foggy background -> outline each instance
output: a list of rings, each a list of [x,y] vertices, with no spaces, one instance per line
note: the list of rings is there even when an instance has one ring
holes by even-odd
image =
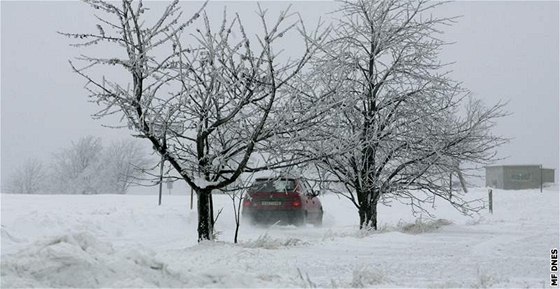
[[[472,91],[473,96],[491,105],[501,100],[508,102],[506,109],[512,114],[499,120],[494,132],[512,140],[500,148],[499,156],[507,158],[495,164],[542,164],[545,168],[555,168],[558,183],[559,150],[559,2],[527,2],[497,1],[492,2],[459,2],[449,3],[433,12],[448,16],[462,16],[455,25],[446,27],[441,38],[455,43],[446,47],[440,55],[443,62],[454,62],[452,77]],[[90,116],[99,108],[88,101],[83,79],[71,72],[68,60],[79,55],[81,51],[69,46],[71,41],[55,32],[81,32],[95,29],[95,19],[88,5],[76,1],[16,2],[1,1],[0,5],[1,15],[1,157],[0,177],[3,184],[18,165],[30,158],[36,158],[48,165],[53,153],[88,135],[102,137],[105,146],[114,140],[130,138],[131,131],[105,128],[102,124],[117,125],[116,119],[93,120]],[[296,2],[263,2],[264,9],[279,10],[292,3],[292,11],[299,11],[308,25],[314,24],[321,16],[328,20],[327,13],[335,8],[336,4],[330,1]],[[253,13],[257,7],[255,2],[231,2],[211,2],[206,9],[210,16],[218,20],[226,3],[231,14],[236,11],[241,12],[246,27],[251,27],[251,21],[258,22]],[[202,2],[182,2],[186,16]],[[161,6],[165,3],[146,2],[146,6]],[[151,147],[145,146],[148,153]]]

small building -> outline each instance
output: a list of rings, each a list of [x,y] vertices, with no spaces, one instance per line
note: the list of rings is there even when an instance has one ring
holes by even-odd
[[[554,169],[550,169],[544,168],[540,165],[501,165],[499,166],[490,166],[486,167],[486,186],[489,187],[508,190],[533,189],[540,188],[543,183],[555,183],[554,177],[555,175]]]

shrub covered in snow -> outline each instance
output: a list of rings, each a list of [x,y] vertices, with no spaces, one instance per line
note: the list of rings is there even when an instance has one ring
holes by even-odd
[[[440,227],[452,224],[451,221],[445,219],[427,220],[419,218],[413,223],[399,223],[397,227],[398,227],[399,231],[406,233],[414,234],[418,234],[423,233],[437,231]]]

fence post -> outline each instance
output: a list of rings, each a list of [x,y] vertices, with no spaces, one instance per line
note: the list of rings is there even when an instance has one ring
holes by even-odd
[[[489,211],[492,215],[493,213],[493,200],[492,189],[488,189],[489,208]]]
[[[541,194],[543,190],[543,174],[542,176],[543,171],[542,164],[540,166],[540,190]]]

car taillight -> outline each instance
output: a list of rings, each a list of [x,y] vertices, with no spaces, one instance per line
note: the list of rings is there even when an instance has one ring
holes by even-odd
[[[295,200],[292,202],[292,206],[296,208],[301,207],[302,204],[300,200]]]
[[[244,200],[243,203],[243,207],[250,207],[252,204],[250,200]]]

